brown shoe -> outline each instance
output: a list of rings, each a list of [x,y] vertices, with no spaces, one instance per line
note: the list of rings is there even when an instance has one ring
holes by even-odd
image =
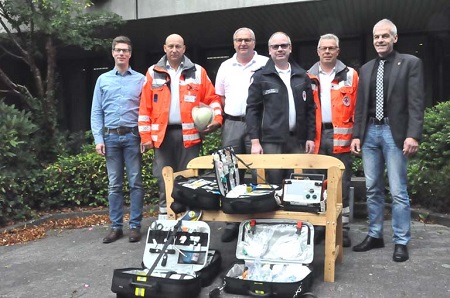
[[[123,236],[123,232],[122,229],[111,229],[110,233],[104,238],[103,239],[103,243],[111,243],[119,239]]]
[[[141,234],[139,229],[137,228],[131,228],[129,234],[129,242],[136,242],[140,241],[141,237]]]

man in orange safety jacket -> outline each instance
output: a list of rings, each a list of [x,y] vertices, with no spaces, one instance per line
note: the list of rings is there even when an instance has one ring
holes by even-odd
[[[350,146],[352,138],[354,119],[354,113],[356,101],[356,93],[358,85],[358,74],[354,69],[347,66],[337,58],[339,54],[339,40],[337,36],[333,34],[326,34],[321,36],[318,45],[317,51],[319,58],[319,62],[315,63],[308,71],[313,89],[314,100],[317,106],[316,113],[316,126],[315,153],[324,154],[336,157],[344,163],[345,167],[343,179],[343,246],[347,247],[351,246],[351,241],[349,235],[349,216],[350,212],[349,203],[349,194],[352,172],[352,159],[350,151]]]
[[[190,160],[198,156],[200,152],[202,140],[201,136],[217,130],[222,125],[222,111],[220,97],[215,94],[215,89],[204,68],[194,63],[185,55],[185,46],[183,38],[177,34],[167,36],[164,46],[165,55],[154,65],[149,68],[146,74],[146,80],[142,90],[139,114],[138,124],[143,150],[154,149],[153,174],[157,179],[160,193],[159,200],[159,219],[165,219],[167,212],[165,186],[162,174],[163,167],[170,166],[176,171],[184,170]],[[202,104],[210,106],[213,110],[214,117],[212,122],[200,133],[195,126],[192,114],[192,109]]]

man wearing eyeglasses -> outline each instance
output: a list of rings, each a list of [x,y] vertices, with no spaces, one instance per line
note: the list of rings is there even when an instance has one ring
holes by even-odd
[[[347,247],[351,246],[351,240],[349,236],[349,216],[350,212],[349,201],[349,194],[352,172],[352,159],[350,150],[350,146],[352,138],[354,120],[354,113],[356,101],[356,92],[358,85],[358,74],[354,69],[347,66],[341,61],[337,59],[340,52],[339,45],[339,38],[333,34],[326,34],[321,36],[318,43],[317,52],[320,60],[308,70],[312,83],[314,98],[317,107],[316,112],[316,126],[315,153],[329,155],[337,158],[343,162],[345,166],[342,188],[343,200],[343,246]]]
[[[174,172],[184,170],[191,159],[198,157],[202,142],[201,135],[195,126],[192,114],[192,109],[202,104],[207,105],[213,109],[214,119],[201,133],[208,134],[220,128],[222,121],[222,110],[219,96],[215,94],[215,89],[204,68],[194,63],[184,55],[186,49],[183,38],[177,34],[171,34],[166,39],[163,48],[166,54],[154,65],[149,68],[146,74],[146,81],[143,87],[139,115],[139,130],[144,150],[154,149],[153,174],[157,179],[160,193],[159,200],[159,219],[167,219],[167,211],[165,185],[161,170],[166,166],[171,166]],[[173,210],[177,212],[183,210]]]
[[[292,51],[291,41],[288,35],[282,32],[276,32],[270,38],[268,42],[269,53],[271,57],[263,68],[255,72],[249,89],[247,102],[246,119],[249,137],[251,141],[251,154],[306,153],[314,153],[315,125],[315,107],[310,80],[305,70],[289,58]],[[271,170],[267,172],[268,183],[281,184],[288,172],[281,170]]]
[[[138,130],[138,115],[141,91],[144,81],[143,75],[131,69],[129,63],[132,48],[130,39],[124,36],[117,36],[112,43],[112,53],[115,63],[114,69],[99,76],[96,83],[94,91],[91,114],[91,127],[98,154],[105,156],[109,183],[108,189],[109,215],[112,223],[110,233],[103,239],[103,243],[112,243],[123,236],[123,207],[124,199],[123,192],[124,166],[126,169],[130,192],[130,199],[129,242],[138,242],[141,238],[140,230],[142,217],[144,193],[142,185],[142,173],[141,166],[142,160],[140,143],[141,142]]]
[[[217,93],[221,98],[222,104],[224,107],[224,124],[222,130],[222,147],[232,146],[235,153],[251,153],[251,145],[246,130],[245,116],[247,95],[251,77],[257,69],[261,68],[266,64],[268,57],[259,55],[255,50],[255,34],[250,28],[238,28],[233,35],[233,43],[236,53],[229,59],[223,62],[219,68],[216,78],[215,88]],[[238,231],[238,224],[228,223],[221,238],[223,242],[228,242],[237,237]],[[244,177],[246,170],[240,170],[240,177]]]

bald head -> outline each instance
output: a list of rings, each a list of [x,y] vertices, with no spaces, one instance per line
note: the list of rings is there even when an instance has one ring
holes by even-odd
[[[168,36],[165,41],[165,45],[167,45],[171,43],[176,42],[180,44],[184,45],[184,39],[178,34],[172,34]]]
[[[172,68],[177,69],[180,65],[183,59],[185,51],[185,47],[183,38],[180,35],[176,34],[170,34],[166,39],[164,46],[164,52],[166,53],[167,59]]]

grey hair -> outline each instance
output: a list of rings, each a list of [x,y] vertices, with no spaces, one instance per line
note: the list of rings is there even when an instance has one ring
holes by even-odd
[[[389,25],[390,27],[390,33],[395,36],[397,35],[397,28],[396,26],[391,20],[387,19],[382,19],[375,24],[373,28],[373,34],[376,26],[377,27],[379,25]]]
[[[337,46],[339,49],[339,39],[335,34],[329,33],[327,34],[325,34],[321,36],[320,37],[317,48],[321,47],[320,46],[321,41],[327,39],[331,39],[335,40]]]
[[[233,37],[233,42],[238,32],[242,31],[246,31],[250,32],[251,35],[253,40],[255,40],[255,35],[252,29],[245,27],[243,27],[238,29],[234,32]]]
[[[291,43],[292,45],[290,37],[285,33],[280,31],[278,32],[276,32],[272,34],[268,41],[268,46],[270,47],[271,44],[270,43],[273,37],[277,34],[282,34],[286,36],[288,40],[288,42],[291,46]]]

